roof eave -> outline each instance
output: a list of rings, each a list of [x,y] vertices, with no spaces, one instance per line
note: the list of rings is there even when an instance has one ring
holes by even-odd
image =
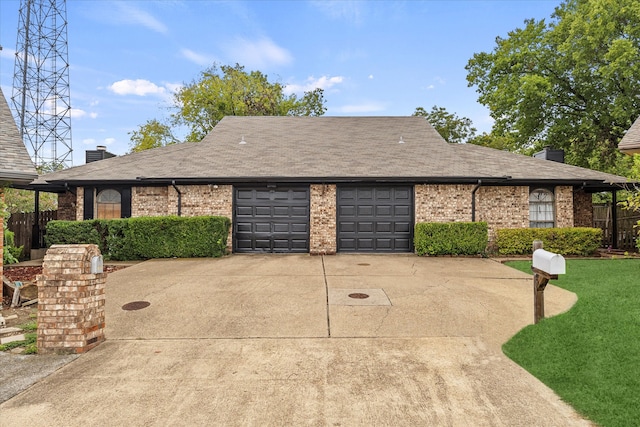
[[[618,147],[619,151],[627,155],[640,154],[640,142],[632,143],[627,143],[621,142]]]
[[[10,186],[23,186],[27,185],[36,179],[39,176],[35,173],[30,173],[5,170],[0,169],[0,182],[8,184]]]

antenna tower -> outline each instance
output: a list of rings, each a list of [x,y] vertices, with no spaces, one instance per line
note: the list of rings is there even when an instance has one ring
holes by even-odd
[[[66,8],[66,0],[20,0],[18,34],[15,58],[12,102],[23,141],[37,167],[44,167],[49,170],[72,166],[71,120]]]

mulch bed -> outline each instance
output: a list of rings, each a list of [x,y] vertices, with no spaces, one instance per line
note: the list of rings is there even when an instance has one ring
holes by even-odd
[[[35,283],[37,275],[42,274],[42,266],[17,266],[5,265],[4,268],[3,275],[9,280],[13,282],[18,281]],[[110,273],[125,268],[127,266],[104,265],[104,273]]]

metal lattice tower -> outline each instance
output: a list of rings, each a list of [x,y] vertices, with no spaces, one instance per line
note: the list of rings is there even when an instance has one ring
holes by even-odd
[[[36,166],[55,169],[72,165],[71,116],[67,33],[66,0],[21,0],[14,71],[12,102],[23,140]]]

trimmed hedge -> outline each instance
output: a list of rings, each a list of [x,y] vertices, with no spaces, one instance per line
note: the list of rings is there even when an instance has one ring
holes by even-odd
[[[532,245],[534,240],[541,240],[546,250],[564,255],[579,255],[584,256],[589,255],[596,251],[601,245],[603,234],[602,230],[598,228],[576,227],[571,228],[536,228],[514,229],[500,229],[496,231],[496,246],[499,254],[504,255],[523,255],[532,253]]]
[[[414,242],[416,255],[473,255],[485,253],[488,241],[488,228],[486,222],[464,222],[442,223],[428,223],[424,222],[415,224]]]
[[[200,257],[218,257],[225,254],[230,222],[229,218],[214,216],[190,217],[164,216],[166,217],[145,217],[109,220],[63,221],[50,221],[47,225],[45,240],[48,246],[55,244],[69,244],[90,243],[98,245],[105,259],[116,260],[130,260],[177,257],[181,258]]]

